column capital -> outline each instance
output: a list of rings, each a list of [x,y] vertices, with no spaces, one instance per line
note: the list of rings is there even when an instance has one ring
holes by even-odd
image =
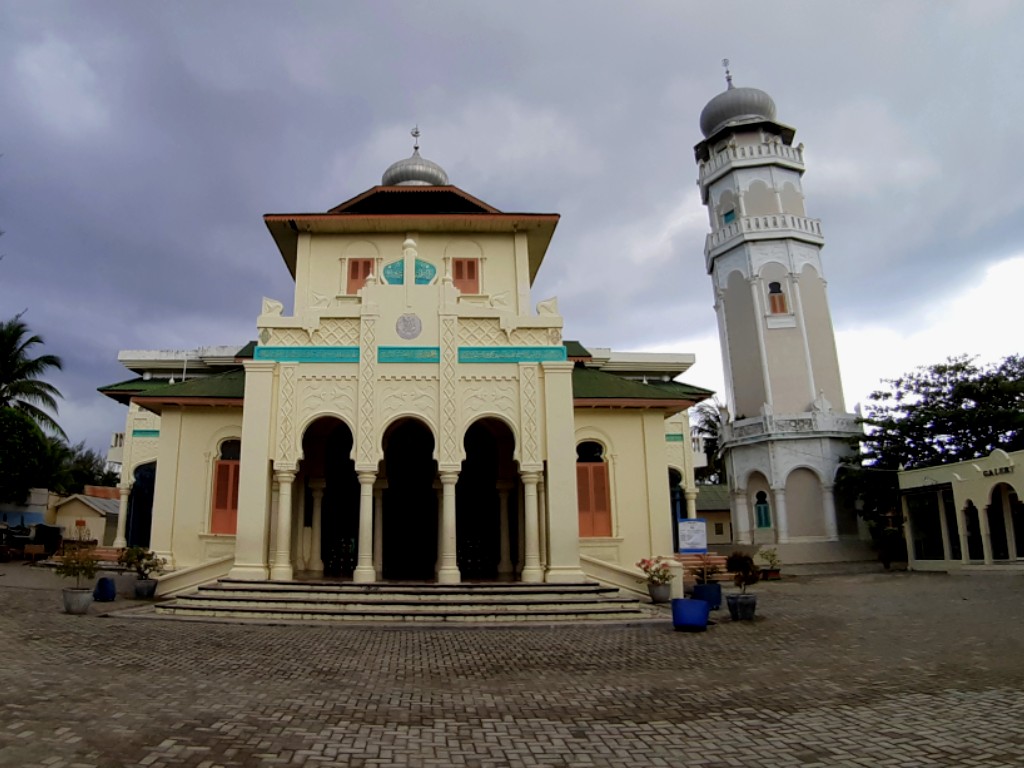
[[[360,485],[372,485],[376,482],[377,475],[377,471],[358,471],[357,475]]]
[[[439,478],[442,485],[455,485],[457,482],[459,477],[459,473],[454,471],[443,471],[439,473]]]
[[[322,479],[313,479],[307,481],[307,487],[314,491],[323,491],[326,486],[326,480]]]
[[[521,479],[524,484],[535,485],[541,481],[542,474],[540,471],[532,470],[525,470],[520,472]]]
[[[274,477],[280,484],[285,482],[289,483],[293,482],[297,472],[296,468],[286,467],[275,467],[274,472]]]

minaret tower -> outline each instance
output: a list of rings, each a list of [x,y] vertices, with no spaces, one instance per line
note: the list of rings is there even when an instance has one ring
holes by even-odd
[[[730,488],[734,541],[777,546],[784,562],[818,562],[851,556],[840,543],[842,534],[856,534],[856,517],[837,512],[832,490],[839,459],[850,451],[849,440],[859,432],[854,415],[846,413],[821,258],[824,241],[819,220],[806,216],[801,180],[805,169],[802,144],[793,147],[794,129],[777,121],[773,98],[759,89],[733,86],[731,73],[726,69],[727,89],[707,103],[699,119],[704,138],[695,148],[702,202],[708,207],[711,230],[705,245],[706,268],[712,277],[725,372],[729,418],[723,418],[722,445]]]

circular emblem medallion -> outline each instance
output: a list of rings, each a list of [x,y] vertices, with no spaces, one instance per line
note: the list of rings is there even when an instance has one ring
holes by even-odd
[[[398,319],[396,323],[396,331],[399,337],[405,340],[411,340],[416,338],[421,334],[422,328],[422,323],[419,317],[415,314],[403,314]]]

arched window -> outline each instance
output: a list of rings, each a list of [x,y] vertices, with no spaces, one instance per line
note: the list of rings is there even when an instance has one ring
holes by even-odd
[[[755,515],[756,527],[760,529],[771,528],[772,524],[770,506],[767,500],[767,493],[759,490],[756,494],[754,507]]]
[[[781,282],[771,282],[769,285],[769,310],[771,314],[787,314],[788,312],[786,297],[782,290]]]
[[[221,443],[219,456],[214,465],[213,497],[210,528],[210,532],[216,534],[236,534],[238,500],[240,453],[240,440],[232,439]]]
[[[586,441],[577,445],[577,472],[579,527],[581,537],[599,537],[612,535],[609,483],[607,464],[603,457],[603,448],[598,442]]]

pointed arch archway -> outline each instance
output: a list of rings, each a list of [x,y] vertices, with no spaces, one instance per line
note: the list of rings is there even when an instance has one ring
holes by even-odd
[[[302,437],[303,457],[301,464],[301,476],[304,486],[302,509],[295,522],[297,530],[294,540],[297,546],[292,558],[298,570],[324,576],[350,578],[356,566],[359,517],[359,485],[352,457],[353,437],[350,427],[341,419],[331,416],[321,416],[309,424]]]
[[[404,417],[390,424],[383,436],[384,457],[379,478],[382,506],[380,536],[382,578],[393,580],[431,580],[435,578],[438,555],[438,498],[437,465],[434,459],[435,438],[431,430],[424,422],[412,417]]]
[[[520,560],[518,556],[521,527],[519,523],[519,482],[514,459],[515,439],[509,425],[497,418],[483,418],[472,423],[466,431],[464,438],[465,455],[456,489],[457,527],[457,561],[463,580],[511,580]]]

